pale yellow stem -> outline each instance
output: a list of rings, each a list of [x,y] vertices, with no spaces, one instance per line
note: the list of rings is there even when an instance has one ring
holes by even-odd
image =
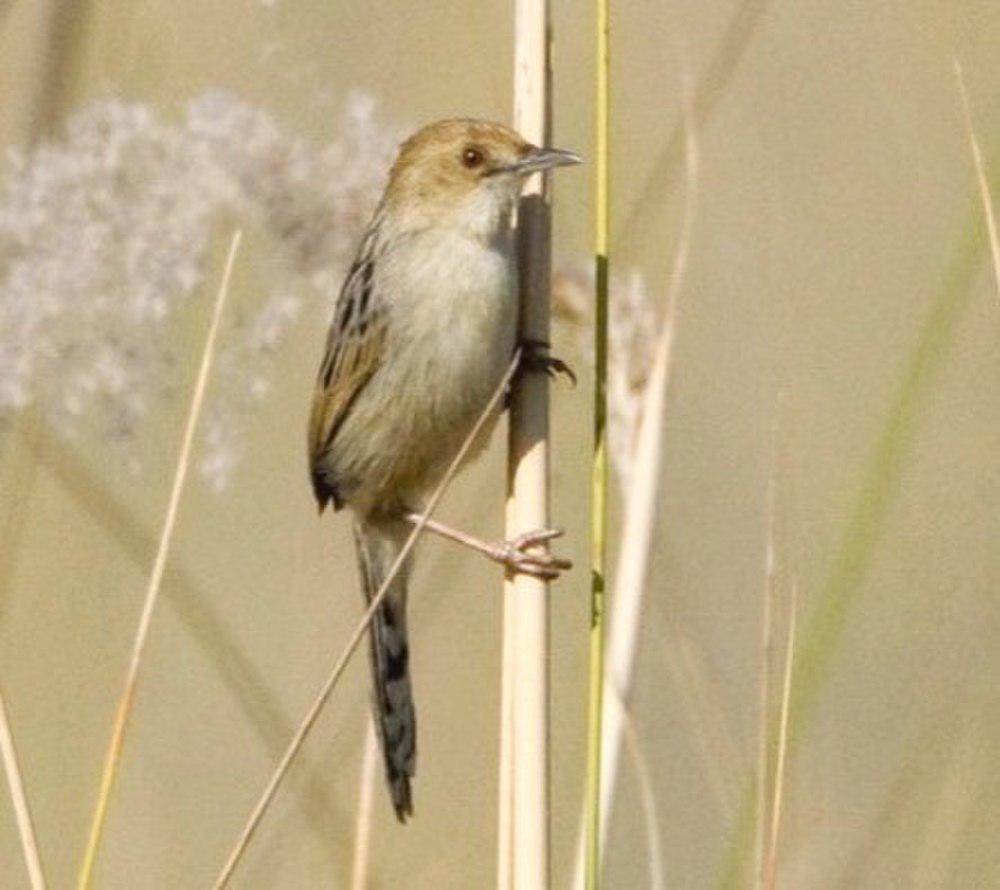
[[[764,886],[767,858],[767,799],[769,755],[772,647],[776,578],[776,549],[775,534],[776,516],[777,452],[778,435],[776,425],[772,438],[774,451],[767,489],[767,538],[765,552],[764,590],[761,620],[757,769],[754,882],[754,886],[760,890]]]
[[[987,227],[989,244],[998,298],[1000,295],[1000,243],[988,180],[986,174],[981,149],[973,126],[970,106],[961,65],[956,59],[954,65],[965,121]]]
[[[5,706],[3,695],[0,690],[0,754],[9,787],[24,860],[32,890],[45,890],[46,883],[39,855],[37,842],[30,810],[16,753],[13,736]]]
[[[358,805],[355,833],[355,841],[351,883],[352,890],[366,890],[370,885],[369,875],[371,855],[371,835],[374,792],[377,776],[378,744],[373,720],[370,716],[366,721],[365,737],[360,775]]]
[[[778,845],[784,794],[784,783],[788,733],[790,699],[795,646],[798,593],[797,583],[793,583],[792,588],[783,680],[778,742],[770,828],[764,880],[765,890],[774,890],[776,879],[778,856]]]
[[[548,718],[548,585],[544,580],[521,573],[507,576],[504,586],[504,687],[502,691],[501,752],[508,756],[500,782],[501,789],[498,880],[501,890],[544,890],[549,884]],[[508,490],[505,536],[510,540],[527,531],[548,527],[548,381],[545,374],[523,375],[512,395],[510,407]],[[549,11],[547,0],[515,0],[514,126],[527,140],[546,146],[550,130]],[[517,229],[519,259],[520,335],[523,340],[549,341],[550,225],[546,180],[538,174],[528,182],[518,208]]]
[[[173,536],[181,498],[188,472],[196,427],[203,403],[213,359],[216,342],[242,232],[237,230],[231,240],[220,286],[217,295],[187,418],[186,426],[179,454],[172,488],[157,552],[150,576],[123,689],[118,704],[86,847],[78,876],[77,887],[81,890],[89,890],[106,820],[108,806],[117,774],[126,731],[133,704],[138,675]]]

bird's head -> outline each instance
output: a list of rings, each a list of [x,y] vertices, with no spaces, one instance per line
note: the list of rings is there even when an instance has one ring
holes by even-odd
[[[440,224],[467,229],[474,234],[488,237],[503,224],[527,177],[535,172],[580,163],[580,157],[572,152],[550,148],[540,148],[528,142],[512,129],[501,124],[471,119],[442,120],[425,126],[403,143],[392,169],[386,192],[387,209],[406,218],[413,227]]]

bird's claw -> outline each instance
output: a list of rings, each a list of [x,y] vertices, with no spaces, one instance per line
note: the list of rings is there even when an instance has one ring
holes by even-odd
[[[495,545],[490,555],[492,559],[506,567],[510,572],[527,574],[545,580],[555,580],[563,571],[572,568],[571,561],[557,557],[547,552],[528,549],[544,544],[564,534],[564,530],[559,528],[548,528],[523,533],[508,541]]]
[[[577,377],[569,365],[564,360],[548,355],[550,344],[544,341],[527,339],[520,342],[521,353],[520,364],[520,370],[542,372],[554,380],[560,374],[565,374],[575,386],[577,382]]]

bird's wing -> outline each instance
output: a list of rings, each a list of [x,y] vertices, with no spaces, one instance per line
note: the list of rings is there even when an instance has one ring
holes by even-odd
[[[333,446],[338,432],[356,400],[382,363],[386,325],[384,304],[379,299],[374,286],[376,255],[374,232],[370,230],[355,261],[346,277],[336,304],[316,384],[309,426],[309,452],[314,484],[321,508],[329,498],[339,507],[336,480],[327,478],[323,460]]]

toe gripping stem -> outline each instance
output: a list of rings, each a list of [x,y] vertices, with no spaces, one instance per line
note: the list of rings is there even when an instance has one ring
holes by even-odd
[[[575,386],[577,382],[577,377],[569,365],[562,359],[549,355],[550,344],[546,341],[534,339],[522,339],[519,344],[521,351],[521,357],[518,372],[542,372],[554,379],[560,374],[566,375]]]
[[[489,555],[509,571],[531,575],[546,580],[553,580],[559,577],[561,572],[572,568],[572,564],[569,560],[555,556],[547,552],[533,549],[563,535],[565,530],[558,528],[547,528],[524,533],[511,540],[495,544]]]

